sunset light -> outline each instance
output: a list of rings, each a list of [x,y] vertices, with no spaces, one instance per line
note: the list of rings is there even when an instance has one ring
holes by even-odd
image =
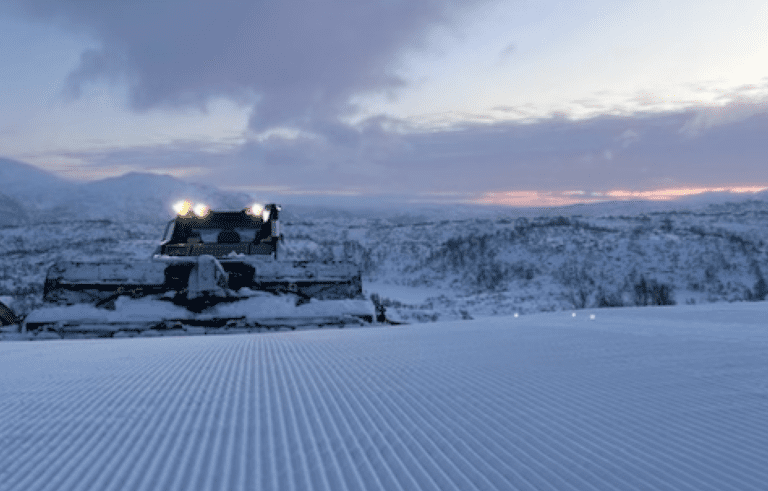
[[[768,124],[768,44],[764,41],[768,12],[763,1],[681,0],[677,2],[585,2],[470,0],[466,2],[362,2],[359,8],[328,0],[268,4],[231,0],[225,6],[205,0],[191,10],[183,0],[142,3],[141,16],[126,14],[110,1],[98,9],[84,9],[79,2],[9,1],[30,6],[0,12],[0,66],[9,68],[0,77],[0,156],[85,183],[140,172],[247,194],[240,201],[283,197],[310,205],[375,200],[377,196],[397,196],[397,202],[475,203],[549,207],[608,200],[668,200],[709,192],[752,193],[768,184],[766,128]]]
[[[550,207],[611,201],[648,200],[655,201],[666,201],[706,193],[729,193],[740,194],[757,193],[768,190],[768,186],[740,186],[734,187],[667,188],[647,191],[637,191],[615,190],[603,192],[568,191],[556,192],[519,191],[513,192],[491,192],[485,193],[480,197],[469,201],[476,204],[526,207]]]

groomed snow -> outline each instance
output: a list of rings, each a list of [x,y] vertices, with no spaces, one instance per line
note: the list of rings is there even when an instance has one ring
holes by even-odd
[[[768,303],[754,303],[583,311],[443,323],[218,336],[75,340],[0,343],[0,490],[148,489],[403,490],[574,489],[765,490],[768,477]]]

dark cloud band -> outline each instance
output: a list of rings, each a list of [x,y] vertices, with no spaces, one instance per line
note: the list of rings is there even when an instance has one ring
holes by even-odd
[[[431,28],[451,23],[455,16],[485,0],[456,2],[449,0],[384,0],[372,1],[294,0],[272,1],[234,0],[225,2],[202,0],[136,0],[128,2],[95,2],[91,0],[15,0],[15,4],[29,17],[62,23],[71,28],[91,34],[101,43],[101,47],[83,54],[80,65],[69,77],[69,94],[77,95],[82,84],[105,78],[128,82],[131,104],[137,109],[168,105],[204,104],[209,97],[222,96],[257,103],[251,126],[262,129],[277,125],[303,126],[316,120],[334,119],[346,110],[349,97],[361,91],[397,88],[405,83],[393,73],[392,64],[399,52],[422,45]]]

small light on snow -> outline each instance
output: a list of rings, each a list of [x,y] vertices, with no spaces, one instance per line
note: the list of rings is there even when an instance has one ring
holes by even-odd
[[[514,315],[515,318],[519,317],[519,315],[520,314],[516,313]]]
[[[576,317],[576,313],[574,313],[576,312],[572,313],[572,317]]]
[[[595,314],[590,314],[590,320],[594,320],[595,318]]]

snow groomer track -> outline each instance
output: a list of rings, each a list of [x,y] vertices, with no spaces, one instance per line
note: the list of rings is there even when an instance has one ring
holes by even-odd
[[[601,310],[590,320],[587,312],[563,313],[408,326],[320,330],[217,336],[0,342],[0,490],[188,490],[270,489],[279,490],[486,490],[490,489],[627,490],[765,490],[768,476],[768,309],[764,304]]]

